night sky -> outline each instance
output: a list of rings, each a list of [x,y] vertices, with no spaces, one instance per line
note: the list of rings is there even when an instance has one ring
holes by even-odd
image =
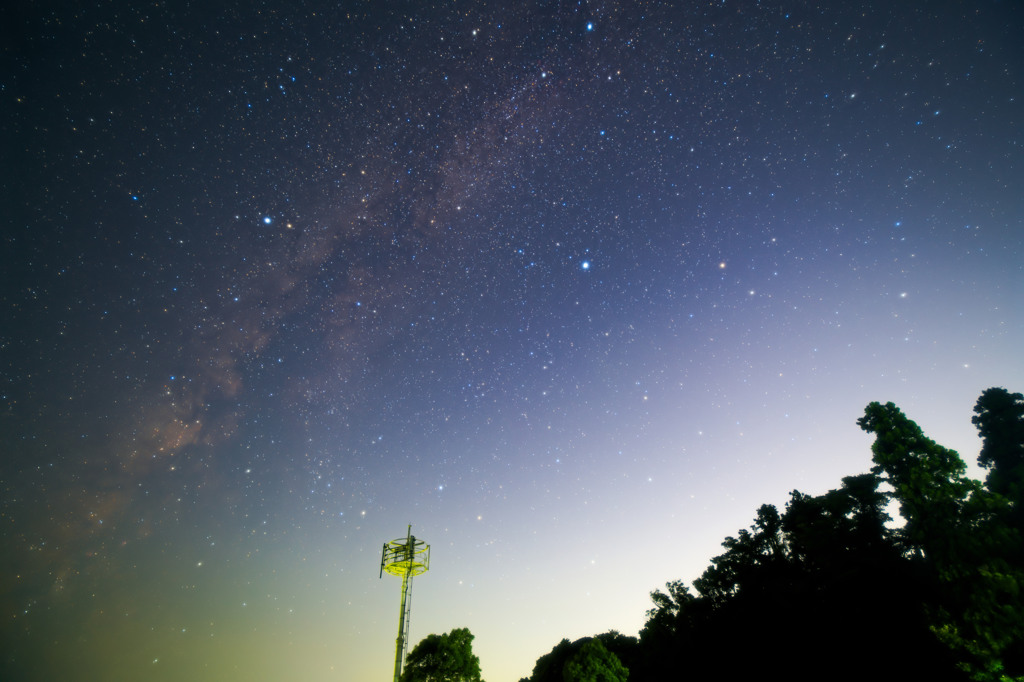
[[[1,11],[2,247],[0,251],[0,577],[4,680],[384,680],[393,667],[400,580],[379,572],[381,545],[411,530],[432,546],[431,570],[414,582],[411,639],[468,626],[488,682],[516,681],[562,638],[641,629],[652,590],[673,579],[693,580],[762,503],[784,504],[792,488],[817,495],[870,468],[870,438],[854,424],[870,400],[894,401],[933,438],[974,462],[980,445],[969,417],[978,394],[990,385],[1024,391],[1024,10],[1019,2],[772,2],[588,3],[210,2],[18,3]]]

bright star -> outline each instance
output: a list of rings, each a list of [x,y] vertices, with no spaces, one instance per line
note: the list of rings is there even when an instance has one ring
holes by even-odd
[[[590,261],[584,261],[580,264],[580,268],[583,270],[588,270],[590,269],[591,265]]]

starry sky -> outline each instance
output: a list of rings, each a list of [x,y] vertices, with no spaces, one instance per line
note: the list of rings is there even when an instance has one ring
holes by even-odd
[[[1024,6],[1014,2],[431,2],[20,2],[1,11],[0,123],[3,245],[0,251],[0,597],[4,680],[381,680],[392,675],[400,581],[379,571],[381,545],[411,531],[431,545],[431,570],[414,581],[411,639],[468,626],[487,681],[515,682],[562,638],[642,628],[649,592],[671,579],[693,580],[762,503],[784,504],[792,488],[817,495],[870,468],[870,438],[854,425],[870,400],[895,401],[935,439],[974,462],[980,445],[969,419],[975,399],[990,385],[1024,390]]]

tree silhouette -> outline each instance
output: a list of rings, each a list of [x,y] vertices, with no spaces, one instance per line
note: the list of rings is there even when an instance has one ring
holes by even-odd
[[[431,634],[417,644],[407,658],[400,682],[481,682],[481,675],[479,659],[472,651],[472,641],[474,637],[467,628],[458,628],[441,635]]]
[[[626,636],[614,630],[591,637],[586,637],[573,642],[563,638],[549,653],[538,658],[530,678],[524,678],[519,682],[564,682],[567,668],[570,662],[576,660],[583,668],[573,668],[572,674],[587,674],[588,667],[582,665],[589,658],[579,658],[584,648],[591,642],[597,642],[603,650],[618,662],[622,669],[627,673],[637,664],[640,653],[640,645],[635,637]],[[596,650],[592,646],[589,650],[597,660],[606,660],[602,653],[592,653]],[[610,671],[617,671],[619,666],[609,663],[605,667]],[[598,676],[597,680],[605,679]],[[580,679],[594,679],[584,677]],[[618,680],[613,677],[607,679]]]
[[[577,649],[567,638],[563,638],[549,653],[542,656],[536,661],[532,674],[527,682],[561,682],[561,673],[565,664]]]
[[[974,409],[975,415],[972,419],[984,441],[978,460],[981,466],[989,469],[987,484],[989,490],[1004,496],[1014,505],[1019,520],[1024,506],[1024,396],[1020,393],[1009,393],[1005,388],[988,388],[979,398]]]
[[[1019,544],[1017,529],[1007,526],[1006,499],[963,475],[966,467],[957,453],[934,443],[893,404],[870,403],[858,425],[877,436],[872,448],[875,472],[892,486],[906,524],[900,532],[903,547],[926,577],[934,581],[938,592],[924,604],[933,632],[958,658],[958,666],[976,680],[1001,680],[1024,673],[1024,594],[1024,573],[1015,552],[1007,552],[1007,544]],[[975,423],[996,439],[992,446],[987,438],[981,456],[999,467],[1000,472],[1012,471],[1014,418],[1004,389],[989,389],[981,397]]]
[[[843,478],[841,487],[814,497],[794,490],[783,514],[773,505],[761,505],[751,526],[722,542],[724,550],[689,588],[679,580],[651,593],[652,605],[637,645],[628,646],[606,635],[561,643],[539,659],[529,682],[605,679],[588,675],[583,647],[596,658],[597,640],[626,663],[631,682],[651,682],[669,679],[734,679],[777,677],[793,680],[934,679],[985,682],[1024,682],[1024,546],[1021,517],[1024,506],[1024,395],[988,388],[977,402],[974,420],[984,441],[979,462],[990,469],[986,485],[969,477],[959,454],[934,442],[894,404],[871,403],[857,424],[874,436],[871,472]],[[900,519],[889,517],[890,503],[899,505]]]
[[[872,448],[874,465],[872,472],[880,476],[893,487],[905,524],[900,534],[906,551],[920,553],[931,560],[943,563],[955,560],[954,554],[959,543],[955,536],[964,530],[960,525],[967,497],[980,489],[980,484],[964,476],[966,465],[956,452],[943,447],[926,437],[918,425],[906,417],[892,402],[884,405],[873,401],[865,410],[865,416],[857,421],[862,429],[877,436]]]
[[[716,605],[722,605],[743,592],[745,597],[756,591],[760,591],[769,575],[783,569],[786,559],[786,543],[782,531],[782,520],[775,506],[766,504],[759,507],[755,521],[749,532],[741,528],[737,538],[727,537],[722,545],[729,551],[712,559],[712,565],[701,577],[694,581],[694,586],[704,597]]]
[[[626,682],[629,672],[615,654],[611,653],[598,639],[590,639],[581,648],[565,665],[563,669],[563,682]]]

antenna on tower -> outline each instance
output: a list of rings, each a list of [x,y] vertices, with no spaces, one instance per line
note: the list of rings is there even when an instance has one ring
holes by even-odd
[[[420,575],[428,570],[430,547],[423,541],[411,536],[411,523],[407,530],[407,536],[384,543],[381,562],[380,577],[386,572],[402,578],[402,585],[398,635],[396,647],[394,682],[399,682],[407,646],[406,637],[411,611],[411,604],[406,606],[413,576]]]

